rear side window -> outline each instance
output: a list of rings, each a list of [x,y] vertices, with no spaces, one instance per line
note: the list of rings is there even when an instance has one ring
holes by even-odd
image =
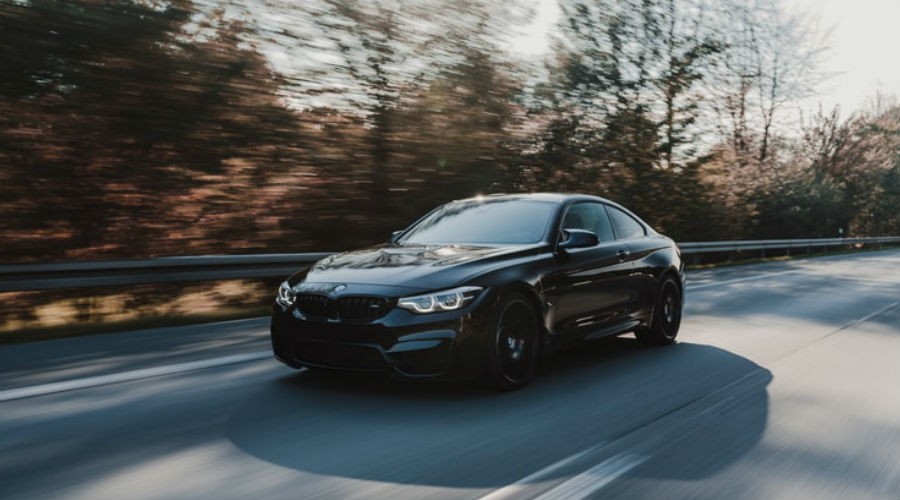
[[[609,214],[615,234],[617,239],[628,239],[646,236],[646,232],[643,226],[631,216],[615,207],[607,206],[606,208]]]
[[[569,207],[563,220],[562,229],[581,229],[593,232],[597,235],[600,242],[611,241],[615,239],[609,219],[602,204],[586,202],[587,203],[578,203]]]

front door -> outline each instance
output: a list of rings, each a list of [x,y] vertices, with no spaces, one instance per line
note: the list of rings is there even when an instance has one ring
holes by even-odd
[[[560,340],[572,340],[587,337],[595,337],[618,333],[631,321],[634,302],[634,269],[627,244],[616,240],[603,204],[583,201],[568,207],[561,229],[581,229],[591,231],[598,235],[599,243],[594,247],[570,249],[557,255],[555,269],[548,282],[552,288],[551,295],[554,301],[552,333]]]

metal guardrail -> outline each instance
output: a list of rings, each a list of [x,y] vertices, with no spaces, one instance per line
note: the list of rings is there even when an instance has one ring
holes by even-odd
[[[166,257],[138,260],[98,261],[37,264],[0,265],[0,292],[42,290],[107,286],[210,281],[216,280],[282,277],[333,253],[302,253],[298,254],[267,254],[255,255]]]
[[[210,281],[231,279],[274,278],[285,276],[332,253],[300,253],[296,254],[267,254],[255,255],[167,257],[139,260],[98,261],[37,264],[0,265],[0,292],[27,291],[108,286]],[[746,240],[678,243],[684,255],[697,255],[707,253],[723,253],[741,251],[759,251],[778,250],[805,249],[808,253],[814,248],[844,246],[900,243],[900,236],[893,237],[768,240]]]
[[[678,243],[684,254],[694,254],[743,251],[759,251],[785,249],[808,249],[840,246],[900,243],[900,235],[891,237],[845,238],[797,239],[763,240],[750,240],[695,242]]]

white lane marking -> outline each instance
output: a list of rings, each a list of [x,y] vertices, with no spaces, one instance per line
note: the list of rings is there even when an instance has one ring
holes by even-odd
[[[865,316],[856,320],[854,320],[846,324],[834,333],[857,326],[894,308],[900,305],[900,300],[889,304],[884,307]]]
[[[900,305],[900,301],[895,301],[875,311],[855,320],[850,321],[839,328],[827,334],[808,344],[804,345],[769,362],[768,367],[774,367],[786,359],[796,354],[822,342],[840,333],[857,326],[878,316]]]
[[[606,441],[599,444],[581,451],[547,466],[531,474],[508,485],[479,498],[478,500],[499,500],[505,498],[511,497],[525,490],[530,484],[539,482],[547,476],[557,470],[576,461],[586,455],[606,445]]]
[[[11,389],[0,391],[0,402],[8,401],[68,391],[132,381],[147,378],[180,373],[190,371],[269,358],[273,356],[272,351],[257,351],[252,353],[239,354],[215,358],[128,371],[103,375],[87,377],[26,387]]]
[[[688,281],[687,287],[687,291],[690,291],[710,287],[755,280],[762,279],[774,276],[780,276],[803,272],[800,270],[788,270],[790,271],[773,272],[742,278],[738,278],[734,279],[693,285]]]
[[[626,453],[620,453],[563,482],[540,496],[535,500],[582,500],[625,474],[648,459],[649,457]]]

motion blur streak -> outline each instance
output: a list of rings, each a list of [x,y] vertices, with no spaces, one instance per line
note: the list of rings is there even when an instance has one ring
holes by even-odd
[[[643,457],[631,455],[616,455],[566,481],[538,497],[537,500],[582,500],[628,472],[635,467],[646,461],[647,457]]]
[[[900,105],[884,95],[849,117],[835,109],[797,116],[801,99],[816,101],[827,40],[811,14],[791,11],[781,0],[263,0],[0,0],[0,263],[80,261],[181,255],[312,252],[357,248],[380,242],[436,204],[489,192],[584,192],[600,195],[627,206],[656,229],[678,241],[900,235]],[[194,304],[214,310],[252,303],[263,283],[235,283],[100,289],[95,297],[61,291],[0,294],[0,334],[78,323],[135,320],[151,315],[192,314]],[[524,54],[518,41],[542,25],[550,43]]]
[[[217,358],[129,371],[39,385],[0,391],[0,403],[13,400],[105,385],[125,382],[166,375],[171,375],[196,370],[262,359],[270,358],[271,354],[267,351],[228,356]]]
[[[479,498],[478,500],[498,500],[515,497],[515,495],[520,494],[527,488],[529,484],[541,481],[546,477],[550,477],[560,469],[580,460],[586,455],[590,454],[603,447],[606,443],[601,443],[556,462],[505,487],[492,492],[489,494]]]
[[[52,1],[2,0],[0,10],[0,262],[38,262],[214,253],[317,251],[358,247],[381,241],[432,206],[499,186],[508,191],[571,191],[596,193],[628,206],[657,229],[679,241],[900,234],[899,106],[886,100],[867,112],[844,118],[835,109],[797,119],[795,103],[814,94],[821,74],[816,62],[827,56],[813,16],[790,12],[776,0],[562,0],[550,35],[558,41],[538,55],[517,55],[508,48],[540,22],[536,0],[82,0]]]
[[[900,395],[895,388],[900,376],[900,251],[895,250],[691,272],[687,282],[724,284],[689,292],[681,342],[667,349],[642,349],[630,338],[612,339],[547,360],[535,384],[518,392],[497,394],[465,385],[407,384],[361,377],[295,373],[270,360],[252,361],[0,403],[0,489],[5,499],[245,498],[374,499],[532,498],[563,491],[579,497],[739,499],[895,499],[900,497]],[[217,357],[217,346],[228,350],[242,331],[251,341],[241,346],[247,354],[268,348],[263,322],[244,321],[215,326],[129,333],[0,347],[0,390],[28,385],[37,369],[45,381],[63,380],[73,370],[87,377],[86,358],[101,375],[109,366],[143,368]],[[193,338],[190,344],[179,343],[179,334]],[[767,273],[766,279],[736,281]]]

